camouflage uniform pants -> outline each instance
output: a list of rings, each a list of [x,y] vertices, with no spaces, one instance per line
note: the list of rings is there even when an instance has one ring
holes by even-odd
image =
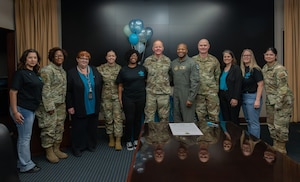
[[[153,122],[154,121],[156,110],[158,113],[160,123],[161,122],[169,122],[170,103],[170,98],[169,94],[153,94],[147,93],[146,98],[146,103],[144,111],[145,113],[145,123]]]
[[[51,115],[46,112],[43,105],[40,105],[40,106],[36,112],[36,116],[38,120],[38,124],[41,129],[41,135],[40,133],[41,141],[41,145],[43,148],[47,148],[51,147],[55,143],[61,143],[62,141],[64,129],[64,124],[66,117],[66,107],[65,103],[61,103],[63,104],[55,104],[56,108],[53,114]]]
[[[118,99],[110,100],[112,99],[103,99],[102,106],[104,114],[106,131],[107,134],[114,134],[115,137],[122,137],[123,133],[123,127],[122,110],[119,102]]]
[[[198,94],[196,98],[196,112],[199,122],[206,122],[206,120],[208,120],[215,123],[219,122],[219,115],[220,109],[219,98],[217,93],[210,93],[206,94]]]
[[[271,138],[280,142],[284,142],[288,141],[289,129],[289,122],[291,121],[291,117],[293,108],[292,105],[285,105],[281,108],[283,109],[277,110],[275,109],[274,105],[266,105],[267,123]]]

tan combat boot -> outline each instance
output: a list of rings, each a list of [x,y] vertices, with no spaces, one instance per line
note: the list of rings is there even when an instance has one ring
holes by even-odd
[[[59,161],[59,159],[55,154],[53,150],[53,147],[50,147],[45,149],[46,153],[46,157],[49,162],[52,163],[58,163]]]
[[[109,134],[109,142],[108,146],[111,147],[115,147],[115,142],[114,135],[113,134]]]
[[[286,142],[281,142],[277,141],[277,146],[276,150],[284,154],[287,154],[286,147]]]
[[[121,137],[116,137],[115,150],[119,150],[117,151],[122,150],[121,139]]]
[[[273,146],[272,147],[277,150],[278,146],[278,141],[273,139]]]
[[[55,155],[60,159],[64,159],[68,157],[68,155],[60,150],[60,143],[54,143],[53,150]]]

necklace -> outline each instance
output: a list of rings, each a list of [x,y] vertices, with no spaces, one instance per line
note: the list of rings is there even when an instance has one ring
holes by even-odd
[[[78,71],[85,75],[88,74],[88,68],[86,67],[87,68],[82,68],[78,66],[77,67]]]
[[[224,71],[226,71],[230,70],[231,66],[231,65],[228,66],[227,64],[226,67],[225,66]]]
[[[78,66],[77,67],[78,71],[82,74],[83,74],[87,81],[88,87],[88,91],[89,89],[88,94],[88,98],[91,99],[93,98],[93,90],[92,85],[90,79],[89,73],[90,73],[89,69],[89,65],[87,68],[83,68],[83,69]]]

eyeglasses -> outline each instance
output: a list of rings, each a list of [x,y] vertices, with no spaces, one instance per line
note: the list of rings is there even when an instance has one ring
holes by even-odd
[[[61,55],[56,55],[53,57],[57,58],[61,58],[65,56]]]
[[[243,55],[243,57],[251,57],[251,55]]]
[[[80,57],[79,59],[82,60],[89,60],[89,58]]]

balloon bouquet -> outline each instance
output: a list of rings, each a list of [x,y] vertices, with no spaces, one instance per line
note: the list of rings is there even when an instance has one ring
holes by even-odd
[[[138,19],[132,19],[128,24],[124,26],[123,31],[128,38],[129,42],[133,48],[139,52],[141,55],[142,53],[142,60],[143,60],[147,42],[152,36],[153,35],[153,31],[151,27],[145,27],[144,29],[144,24],[142,20]]]

